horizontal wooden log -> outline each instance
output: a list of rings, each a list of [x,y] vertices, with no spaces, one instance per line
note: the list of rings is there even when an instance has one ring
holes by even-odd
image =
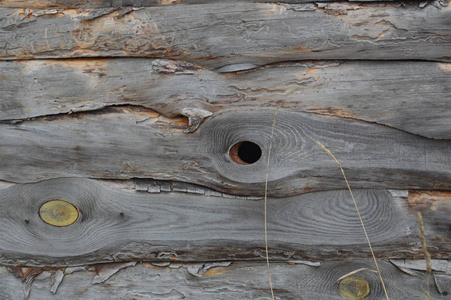
[[[0,2],[0,8],[39,8],[43,9],[60,8],[118,8],[132,9],[135,8],[156,6],[163,5],[190,4],[205,4],[220,3],[224,1],[220,0],[94,0],[82,1],[60,0],[4,0]],[[282,2],[289,4],[296,4],[313,2],[310,0],[285,0]],[[268,3],[268,0],[248,0],[245,2],[258,3]],[[348,0],[351,2],[368,2],[369,0]],[[229,0],[228,3],[235,4],[241,0]],[[397,1],[399,0],[370,0],[372,1],[383,1],[387,2],[392,1]],[[332,2],[337,0],[322,0],[322,2]],[[443,4],[446,4],[446,1],[442,1]],[[414,0],[410,2],[416,2]],[[425,4],[420,5],[424,6]]]
[[[271,299],[266,264],[245,262],[243,263],[221,264],[210,263],[202,264],[182,264],[172,263],[163,267],[145,263],[123,269],[114,275],[103,284],[93,284],[105,268],[108,272],[108,266],[99,266],[67,274],[58,287],[56,294],[52,294],[49,287],[55,285],[55,270],[44,271],[34,279],[29,299],[88,299],[92,300],[117,299]],[[354,275],[364,279],[369,285],[369,294],[364,300],[386,300],[378,275],[368,269],[375,269],[372,261],[356,261],[334,261],[323,263],[318,267],[299,264],[293,265],[278,263],[271,263],[272,281],[276,299],[317,299],[340,300],[344,299],[338,292],[339,278],[351,272],[360,269],[366,269]],[[390,299],[426,299],[422,287],[430,291],[430,296],[439,300],[447,300],[448,286],[440,294],[432,279],[428,287],[425,278],[420,272],[420,276],[411,276],[402,272],[389,263],[380,261],[380,267]],[[22,281],[14,276],[4,268],[0,268],[0,290],[6,299],[19,299],[23,298]]]
[[[194,134],[184,134],[187,123],[186,118],[168,119],[150,110],[136,107],[112,107],[97,112],[50,116],[15,124],[1,124],[0,180],[23,183],[62,177],[81,177],[115,179],[146,178],[188,182],[202,185],[227,193],[242,195],[263,195],[268,151],[275,110],[251,108],[244,110],[227,110],[207,119]],[[354,188],[424,189],[451,189],[450,140],[430,140],[380,125],[326,118],[309,114],[290,112],[280,110],[274,132],[269,178],[269,195],[280,197],[321,190],[329,190],[347,188],[338,166],[331,157],[315,143],[319,141],[331,150],[344,166],[349,180]],[[241,141],[255,142],[255,148],[244,149],[244,155],[257,156],[261,150],[261,157],[254,164],[241,164],[228,150]]]
[[[118,190],[92,180],[80,179],[57,179],[34,184],[18,185],[0,190],[0,263],[9,265],[64,266],[109,262],[145,260],[152,261],[178,260],[185,261],[264,259],[263,241],[264,237],[264,213],[263,201],[251,201],[185,193],[170,193],[152,194]],[[268,199],[268,235],[271,258],[278,260],[345,258],[370,256],[368,246],[348,191],[343,190],[308,194],[284,199]],[[419,245],[417,220],[405,200],[386,191],[372,190],[354,190],[362,218],[378,258],[410,258],[423,255]],[[449,214],[443,218],[443,227],[437,227],[438,218],[424,214],[428,244],[433,257],[448,259],[451,252],[449,230],[451,219]],[[80,216],[74,224],[64,227],[56,227],[43,222],[38,213],[42,204],[55,199],[68,201],[78,208]],[[450,202],[442,204],[441,210],[450,210]]]
[[[139,59],[105,59],[39,60],[0,62],[0,89],[2,93],[0,105],[0,120],[9,120],[30,118],[39,116],[97,109],[113,105],[139,105],[153,109],[169,117],[181,116],[186,108],[194,108],[217,112],[225,108],[266,107],[277,106],[285,110],[309,112],[379,123],[430,138],[451,139],[451,132],[448,125],[451,121],[451,94],[448,88],[451,84],[451,64],[423,62],[319,62],[285,63],[237,73],[221,74],[181,61]]]
[[[0,55],[1,59],[131,56],[181,59],[214,69],[229,64],[248,63],[259,65],[280,61],[308,59],[432,60],[451,61],[451,26],[448,21],[451,17],[451,6],[429,5],[421,9],[417,3],[404,5],[386,3],[382,4],[329,4],[325,3],[307,4],[280,4],[246,3],[216,3],[202,5],[202,9],[195,5],[181,5],[144,8],[140,10],[115,11],[111,9],[95,9],[79,11],[72,9],[34,10],[24,9],[0,9]]]

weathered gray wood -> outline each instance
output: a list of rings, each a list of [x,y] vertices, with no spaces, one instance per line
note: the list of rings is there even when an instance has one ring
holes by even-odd
[[[128,59],[31,60],[27,61],[0,62],[0,89],[2,93],[0,101],[0,120],[9,120],[29,118],[39,116],[97,109],[107,106],[128,104],[144,106],[155,110],[169,117],[180,115],[185,108],[198,108],[214,112],[227,108],[256,106],[263,107],[278,106],[284,110],[303,111],[380,123],[431,138],[451,139],[451,94],[449,90],[451,83],[451,64],[423,62],[311,62],[280,64],[237,73],[221,74],[181,61],[142,59]]]
[[[245,110],[228,110],[208,118],[193,135],[183,133],[187,126],[186,118],[167,119],[148,109],[132,107],[112,107],[96,112],[44,117],[15,124],[1,124],[0,179],[5,181],[23,183],[61,177],[82,177],[115,179],[148,178],[187,182],[203,185],[226,193],[242,195],[263,195],[268,147],[275,110],[250,108]],[[304,113],[287,112],[280,110],[274,135],[269,178],[269,195],[280,197],[321,190],[329,190],[347,188],[338,167],[331,157],[316,144],[318,140],[331,150],[342,163],[353,188],[451,189],[451,153],[450,140],[430,140],[380,125],[331,119]],[[241,141],[252,141],[262,148],[262,156],[255,164],[247,165],[237,164],[228,156],[228,148]]]
[[[173,58],[194,62],[200,65],[215,68],[230,64],[249,63],[260,65],[280,61],[308,59],[343,59],[402,60],[413,59],[451,61],[451,26],[449,22],[451,15],[451,6],[429,5],[420,9],[417,3],[403,5],[386,3],[382,4],[329,4],[325,3],[307,4],[277,4],[237,3],[233,5],[224,2],[202,5],[202,9],[195,5],[181,5],[144,8],[140,10],[121,12],[108,9],[98,9],[78,11],[74,9],[35,10],[17,9],[0,9],[0,55],[3,59],[126,56]]]
[[[221,3],[204,0],[186,0],[194,5],[146,8],[118,6],[165,4],[178,1],[90,1],[83,3],[55,0],[37,2],[7,0],[0,5],[59,6],[55,9],[0,9],[0,60],[15,60],[0,65],[0,263],[11,266],[74,266],[104,262],[125,262],[116,266],[95,266],[86,273],[71,273],[72,268],[48,272],[45,281],[36,280],[31,299],[179,298],[200,299],[261,299],[269,297],[263,242],[263,201],[248,201],[263,193],[269,139],[275,106],[280,106],[270,169],[269,195],[283,199],[269,198],[268,214],[270,258],[274,261],[312,260],[307,264],[321,264],[320,268],[273,263],[273,276],[277,299],[343,299],[337,295],[337,278],[355,269],[375,267],[371,261],[323,262],[331,259],[370,258],[370,254],[347,190],[343,180],[335,162],[314,143],[318,140],[330,148],[343,164],[353,188],[398,188],[451,190],[450,91],[450,64],[411,60],[451,61],[451,8],[448,3],[368,4],[331,3],[291,4]],[[384,258],[423,258],[414,212],[421,211],[425,222],[427,243],[433,258],[450,259],[451,247],[450,192],[411,193],[381,190],[354,190],[377,257]],[[399,268],[380,261],[391,299],[425,299],[421,286],[425,284],[424,273]],[[69,200],[80,208],[81,218],[69,227],[56,228],[42,222],[37,212],[41,204],[52,199]],[[230,146],[245,139],[255,142],[263,149],[263,157],[253,165],[238,165],[227,156]],[[21,298],[21,281],[0,270],[0,299]],[[450,277],[435,268],[430,290],[434,299],[446,299]],[[303,59],[410,60],[405,62],[323,62],[281,63],[244,72],[233,72],[270,63]],[[367,299],[384,299],[377,275],[370,272],[361,272],[373,289]],[[31,267],[23,278],[27,295],[39,270]],[[129,57],[175,58],[179,61],[136,59],[98,59],[98,57]],[[215,113],[191,136],[183,133],[189,125],[192,132],[211,111]],[[234,263],[229,266],[229,261],[256,260],[260,263]],[[159,262],[158,267],[147,262],[131,268],[141,260]],[[59,60],[16,61],[35,58],[55,58]],[[67,9],[71,7],[108,7],[101,9]],[[87,178],[122,179],[113,181],[95,181]],[[168,263],[174,261],[198,261],[194,264]],[[17,184],[52,178],[56,179],[30,184]],[[323,189],[332,191],[294,195]]]
[[[449,224],[451,216],[451,192],[410,192],[407,199],[407,205],[404,209],[409,210],[413,208],[415,210],[421,212],[423,217],[433,221],[431,224],[431,228],[428,228],[429,231],[442,232],[443,236],[451,240],[451,228]],[[451,270],[451,264],[450,266],[450,272]]]
[[[243,299],[270,299],[270,293],[266,265],[262,263],[247,263],[233,263],[228,266],[218,266],[214,264],[202,264],[198,265],[173,263],[164,267],[159,267],[146,263],[127,268],[117,273],[103,284],[91,284],[96,275],[96,268],[92,267],[86,271],[81,271],[66,275],[55,295],[50,293],[50,272],[45,272],[34,280],[29,299],[87,299],[91,300],[102,299]],[[319,268],[305,265],[291,265],[279,263],[271,263],[271,271],[275,294],[275,299],[312,300],[343,300],[337,291],[338,279],[349,272],[363,268],[375,269],[373,261],[340,261],[323,262]],[[388,263],[380,261],[380,265],[390,299],[398,300],[409,299],[426,299],[421,287],[427,288],[425,276],[409,276]],[[0,268],[0,290],[5,299],[19,299],[23,297],[21,280],[16,278],[4,268]],[[364,300],[386,300],[377,274],[367,271],[363,271],[356,274],[369,282],[370,293]],[[450,299],[444,295],[439,294],[433,280],[429,287],[432,299],[440,300]],[[196,274],[193,269],[199,270]]]
[[[425,271],[427,270],[427,265],[425,260],[390,260],[390,262],[399,268],[402,269],[418,270]],[[438,271],[438,273],[451,275],[451,263],[446,260],[432,260],[430,263],[432,272],[433,271]]]
[[[144,7],[163,5],[188,4],[203,4],[220,3],[224,0],[90,0],[84,1],[62,0],[2,0],[0,3],[0,8],[45,8],[49,9],[56,8],[109,8],[111,7],[119,9],[119,8],[130,9]],[[238,2],[265,3],[269,3],[272,1],[266,0],[248,0],[244,1],[240,0],[229,0],[228,3],[235,4]],[[311,0],[284,0],[283,3],[291,4],[308,3],[313,1]],[[345,0],[352,2],[366,2],[370,0]],[[399,1],[397,0],[372,0],[373,1]],[[322,0],[322,2],[332,2],[336,0]],[[446,1],[441,1],[442,5],[446,5]],[[427,4],[421,4],[420,8],[423,7]]]
[[[18,185],[0,190],[0,263],[14,265],[60,266],[136,260],[162,260],[175,259],[184,261],[264,259],[263,242],[263,202],[183,193],[167,193],[155,194],[120,191],[91,180],[81,179],[57,179],[34,184]],[[268,199],[268,234],[271,258],[283,260],[365,257],[371,255],[352,201],[347,190],[308,194],[284,199]],[[418,246],[417,219],[410,211],[402,208],[406,200],[392,196],[387,191],[367,190],[355,190],[355,195],[371,241],[378,257],[394,258],[408,258],[414,255],[422,255],[422,249]],[[81,216],[74,224],[66,227],[54,227],[43,222],[37,213],[42,204],[53,199],[61,199],[71,202],[79,208]],[[450,244],[447,240],[448,229],[433,228],[435,219],[425,218],[430,252],[442,258],[449,258]],[[451,219],[448,215],[447,220],[449,227]],[[449,202],[444,208],[450,208]]]

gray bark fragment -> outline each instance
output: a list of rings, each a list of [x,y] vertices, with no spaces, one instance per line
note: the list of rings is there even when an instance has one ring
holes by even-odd
[[[138,263],[136,262],[128,262],[130,263],[115,264],[111,266],[107,266],[100,271],[92,280],[92,284],[99,284],[103,283],[113,276],[115,274],[121,270],[130,267],[134,266]]]
[[[63,280],[65,274],[63,271],[59,270],[57,270],[55,274],[52,275],[51,280],[51,286],[50,290],[52,294],[56,294],[58,288]]]

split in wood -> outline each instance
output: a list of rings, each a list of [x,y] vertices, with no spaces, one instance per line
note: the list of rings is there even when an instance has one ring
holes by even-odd
[[[158,118],[159,129],[165,127],[169,130],[177,128],[193,132],[204,119],[214,113],[233,108],[250,111],[258,102],[258,108],[279,106],[281,110],[307,112],[330,118],[341,118],[352,122],[357,121],[381,124],[421,136],[437,139],[451,139],[451,133],[447,125],[451,123],[451,111],[443,108],[449,106],[449,91],[446,87],[451,86],[451,64],[419,61],[317,61],[287,62],[261,67],[251,71],[222,74],[182,61],[136,58],[78,59],[0,61],[0,88],[2,92],[2,106],[0,112],[0,121],[10,124],[37,117],[75,113],[81,111],[98,111],[108,106],[129,105],[147,107],[149,112],[135,121],[142,125],[149,125]],[[189,118],[176,118],[182,114]],[[377,94],[377,106],[373,101]],[[163,118],[160,114],[174,119]]]

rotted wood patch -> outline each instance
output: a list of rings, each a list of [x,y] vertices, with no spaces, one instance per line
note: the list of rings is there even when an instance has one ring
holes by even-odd
[[[263,260],[265,256],[263,246],[263,202],[177,192],[153,194],[134,191],[123,191],[92,180],[71,178],[50,180],[34,184],[17,185],[0,190],[0,246],[1,252],[0,263],[10,265],[41,266],[72,266],[104,262],[143,261]],[[370,256],[364,235],[352,201],[347,190],[314,193],[281,199],[268,199],[268,233],[271,259],[289,261],[303,259],[319,261],[332,258],[364,258]],[[418,240],[416,216],[409,215],[402,207],[406,204],[403,198],[383,190],[355,190],[356,198],[376,255],[380,258],[422,258],[422,250]],[[80,215],[74,223],[67,226],[57,227],[41,219],[39,212],[43,204],[56,199],[67,201],[78,209]],[[449,229],[435,226],[436,217],[425,215],[425,223],[431,255],[435,258],[449,259],[450,248]],[[446,220],[448,227],[451,222],[448,214]],[[451,208],[448,203],[443,209]]]
[[[184,114],[195,118],[196,111],[218,112],[226,108],[271,107],[277,106],[284,110],[299,111],[378,123],[430,138],[451,139],[451,133],[447,125],[451,123],[451,110],[447,108],[451,100],[451,64],[424,62],[348,62],[339,61],[288,63],[275,64],[246,71],[220,74],[183,61],[139,59],[71,59],[0,62],[0,89],[2,93],[0,120],[17,120],[47,115],[95,110],[114,105],[138,105],[153,109],[171,118]]]
[[[262,263],[241,262],[237,263],[223,262],[225,263],[208,263],[192,264],[180,263],[156,264],[144,263],[117,270],[120,266],[110,265],[86,268],[54,270],[43,270],[30,287],[30,299],[103,299],[107,298],[120,299],[266,299],[271,296],[266,274],[266,265]],[[356,270],[365,269],[355,275],[368,284],[370,294],[364,299],[373,300],[385,299],[379,278],[374,272],[368,271],[374,268],[374,262],[366,260],[355,260],[351,261],[330,261],[316,265],[273,263],[271,271],[275,294],[275,299],[343,299],[338,292],[340,277]],[[429,289],[433,299],[448,299],[449,287],[441,287],[432,280],[427,288],[423,273],[413,276],[406,274],[387,262],[379,262],[390,299],[421,299],[425,297],[421,287]],[[0,290],[6,299],[19,299],[23,297],[21,280],[16,278],[4,268],[0,268]],[[64,275],[58,285],[57,290],[50,290],[49,285],[54,286],[53,279],[58,271]],[[116,272],[103,283],[94,285],[97,279],[111,270]],[[448,279],[450,275],[438,275]]]
[[[17,123],[0,125],[0,137],[2,142],[0,179],[9,182],[24,183],[62,177],[82,177],[106,179],[118,179],[145,178],[188,182],[209,187],[221,192],[238,195],[263,195],[267,158],[274,113],[273,109],[255,108],[223,111],[205,120],[197,131],[192,134],[184,134],[188,124],[187,118],[169,119],[147,109],[136,107],[112,107],[94,112],[55,115]],[[347,188],[335,162],[315,142],[320,141],[336,155],[343,165],[353,188],[427,189],[440,190],[451,190],[450,151],[450,140],[431,140],[380,125],[326,118],[314,115],[280,110],[274,135],[269,178],[269,196],[281,197],[322,190],[329,190]],[[242,147],[243,157],[256,158],[255,163],[239,164],[230,157],[229,150],[232,146],[243,141],[248,142],[251,147]]]
[[[295,4],[237,3],[233,5],[226,3],[203,4],[201,9],[195,5],[183,5],[152,7],[137,10],[93,9],[0,9],[0,58],[5,59],[14,59],[113,56],[133,56],[180,59],[211,68],[215,68],[230,64],[245,63],[260,65],[278,61],[288,61],[306,59],[317,59],[426,60],[451,61],[450,25],[451,7],[448,2],[438,3],[420,8],[418,3],[404,4],[377,4],[319,3]]]

